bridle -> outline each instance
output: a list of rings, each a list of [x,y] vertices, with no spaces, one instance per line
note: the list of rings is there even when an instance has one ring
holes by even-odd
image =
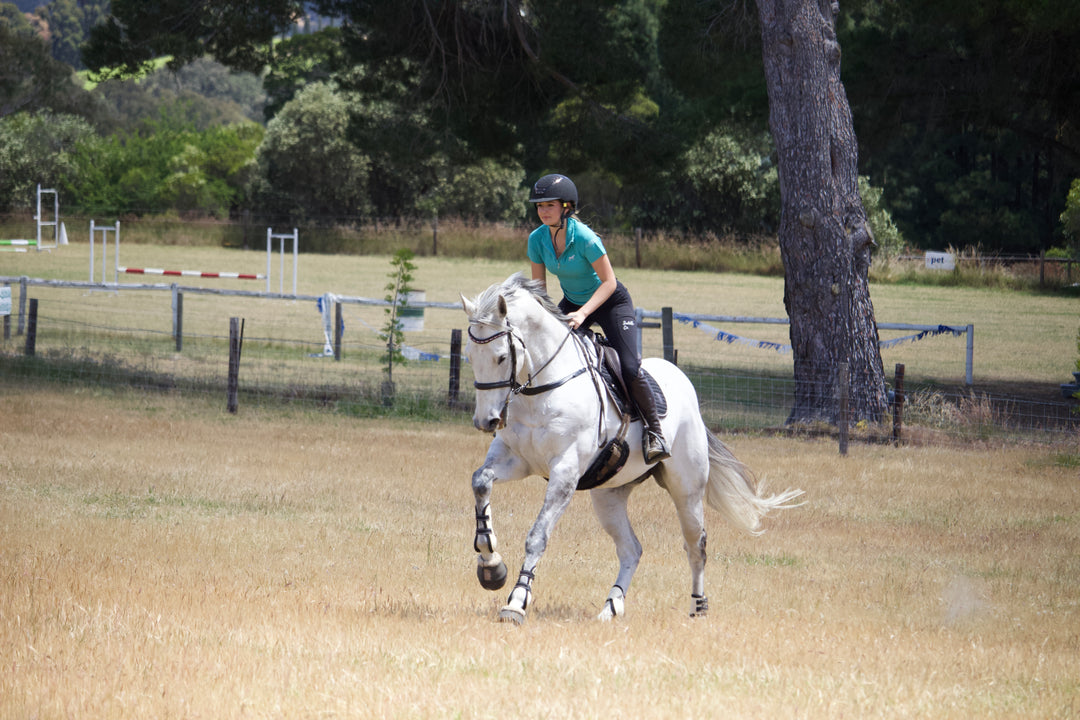
[[[572,330],[567,329],[567,333],[554,352],[540,367],[536,372],[530,374],[525,383],[518,383],[517,378],[517,357],[515,339],[521,344],[523,352],[527,352],[524,341],[516,331],[507,324],[502,330],[488,337],[480,338],[473,333],[471,324],[467,331],[471,341],[479,345],[487,344],[504,336],[508,338],[510,361],[510,371],[508,379],[490,382],[474,381],[474,387],[478,390],[489,390],[509,388],[500,412],[500,422],[504,425],[509,404],[514,396],[518,394],[529,396],[541,394],[555,389],[584,373],[588,370],[587,366],[583,366],[566,376],[556,381],[542,385],[533,385],[534,381],[555,358],[574,334]]]

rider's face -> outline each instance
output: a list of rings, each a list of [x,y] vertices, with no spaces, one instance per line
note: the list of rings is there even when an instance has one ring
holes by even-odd
[[[562,223],[563,202],[554,200],[541,202],[536,204],[538,215],[542,223],[546,225],[556,227]]]

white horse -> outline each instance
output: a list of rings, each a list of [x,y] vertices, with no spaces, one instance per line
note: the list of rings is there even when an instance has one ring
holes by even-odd
[[[696,392],[688,378],[673,364],[652,357],[642,363],[661,388],[668,407],[661,426],[673,456],[650,467],[642,460],[640,420],[634,422],[627,435],[623,417],[598,378],[597,366],[578,334],[571,331],[564,316],[537,283],[517,275],[489,288],[472,301],[461,297],[469,322],[466,352],[476,378],[475,428],[495,434],[483,463],[472,476],[476,516],[475,550],[479,553],[477,573],[483,587],[494,591],[504,586],[508,571],[498,551],[489,502],[494,484],[535,475],[548,478],[544,503],[525,541],[525,556],[517,582],[498,617],[521,624],[531,601],[533,577],[554,526],[567,507],[583,475],[610,439],[624,436],[630,439],[624,467],[609,480],[590,490],[594,510],[602,526],[615,542],[620,569],[598,619],[609,620],[624,613],[624,600],[643,551],[627,515],[628,498],[633,489],[650,476],[670,494],[677,511],[691,573],[691,616],[705,615],[709,606],[704,591],[704,569],[706,561],[705,503],[722,513],[732,524],[751,534],[761,534],[761,521],[771,510],[792,507],[801,489],[764,497],[751,473],[706,426],[700,414]]]

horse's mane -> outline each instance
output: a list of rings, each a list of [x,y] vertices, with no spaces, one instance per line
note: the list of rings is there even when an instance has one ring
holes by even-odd
[[[475,311],[469,318],[471,322],[491,323],[496,314],[499,296],[509,299],[521,292],[531,296],[548,312],[561,321],[566,322],[568,318],[551,299],[544,290],[544,283],[536,280],[526,279],[522,273],[518,272],[511,276],[504,282],[493,285],[479,295],[475,300]]]

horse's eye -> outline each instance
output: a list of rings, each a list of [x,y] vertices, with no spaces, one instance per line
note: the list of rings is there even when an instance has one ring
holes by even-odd
[[[497,362],[500,366],[501,365],[506,361],[507,357],[506,355],[500,355],[498,358]]]

